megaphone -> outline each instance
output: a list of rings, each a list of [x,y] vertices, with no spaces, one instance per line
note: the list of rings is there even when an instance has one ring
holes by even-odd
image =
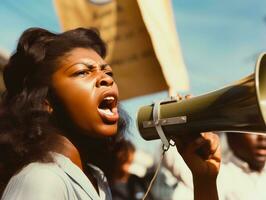
[[[183,100],[178,100],[174,99],[159,101],[152,104],[141,107],[138,112],[137,119],[137,123],[139,131],[142,137],[147,140],[161,139],[165,145],[172,136],[177,136],[178,134],[207,132],[212,131],[248,132],[266,133],[266,53],[262,53],[259,57],[257,61],[254,73],[232,84],[211,92],[198,96]]]

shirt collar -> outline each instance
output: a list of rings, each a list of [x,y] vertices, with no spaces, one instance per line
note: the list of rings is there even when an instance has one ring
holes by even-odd
[[[102,189],[101,185],[102,177],[105,177],[103,173],[100,169],[95,166],[90,165],[96,174],[95,179],[96,177],[98,185],[99,191],[99,195],[97,192],[91,182],[81,169],[77,166],[68,158],[61,154],[57,153],[53,153],[54,160],[57,165],[75,182],[89,195],[92,199],[97,200],[105,199],[105,193]],[[100,178],[99,179],[99,174],[101,174]]]

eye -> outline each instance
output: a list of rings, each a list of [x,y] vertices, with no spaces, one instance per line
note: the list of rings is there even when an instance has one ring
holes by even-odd
[[[90,73],[90,71],[86,69],[87,70],[81,70],[74,73],[73,76],[78,77],[76,76],[80,77],[84,77]]]
[[[113,77],[113,72],[111,71],[105,73],[107,74],[107,75],[111,77]]]

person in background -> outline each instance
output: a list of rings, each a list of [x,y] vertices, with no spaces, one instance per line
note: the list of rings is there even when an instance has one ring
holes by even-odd
[[[239,133],[233,132],[227,132],[226,135],[229,148],[229,151],[224,154],[222,161],[221,170],[218,179],[218,188],[221,200],[251,200],[255,199],[258,200],[262,200],[266,199],[265,185],[266,183],[266,170],[265,166],[266,158],[266,135],[262,133],[262,134]]]
[[[133,144],[128,140],[124,140],[120,142],[114,147],[113,157],[111,158],[113,163],[112,166],[106,166],[106,175],[110,184],[119,182],[123,183],[127,182],[130,175],[129,169],[133,162],[134,156],[136,150]]]
[[[222,161],[219,175],[217,180],[219,199],[222,200],[254,200],[252,199],[261,200],[266,199],[265,185],[266,183],[266,170],[265,166],[266,158],[266,135],[246,133],[226,132],[226,138],[228,146],[228,149],[224,150],[222,157]],[[176,152],[172,149],[166,157],[167,157],[164,164],[171,173],[180,181],[174,191],[172,199],[175,200],[180,198],[186,200],[193,200],[193,190],[192,177],[191,173],[185,164],[179,156],[176,156]]]
[[[132,142],[128,140],[124,140],[115,148],[114,155],[112,161],[113,165],[108,167],[106,175],[109,182],[113,198],[113,200],[141,200],[148,188],[149,184],[151,180],[148,173],[147,174],[148,168],[144,165],[148,163],[151,168],[153,163],[149,163],[152,158],[140,150],[136,149]],[[153,196],[150,192],[146,200],[154,200]],[[141,155],[141,162],[136,158]]]

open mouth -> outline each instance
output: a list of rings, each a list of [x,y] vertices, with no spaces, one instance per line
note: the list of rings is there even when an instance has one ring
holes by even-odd
[[[110,95],[103,98],[103,99],[100,103],[98,107],[98,110],[100,115],[105,122],[116,122],[118,119],[119,118],[117,104],[117,98],[114,96]]]

